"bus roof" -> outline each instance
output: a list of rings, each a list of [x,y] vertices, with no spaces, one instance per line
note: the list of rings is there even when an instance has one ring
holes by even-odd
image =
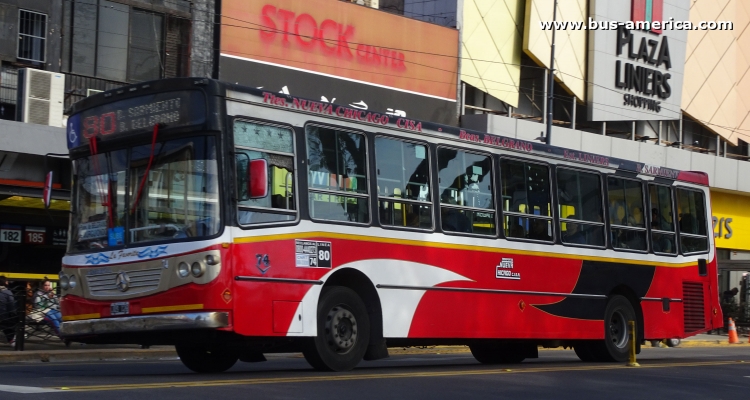
[[[227,91],[246,94],[241,99],[274,107],[310,114],[319,115],[397,130],[419,133],[432,136],[450,138],[482,146],[564,160],[578,163],[611,168],[626,174],[640,174],[653,176],[660,180],[685,182],[708,186],[708,176],[705,172],[691,171],[682,171],[662,166],[648,164],[536,142],[425,121],[421,121],[395,115],[384,114],[347,106],[317,101],[290,95],[202,78],[173,78],[136,84],[107,91],[84,99],[71,106],[68,114],[73,115],[91,108],[118,101],[160,92],[201,89],[208,96],[227,96]],[[168,123],[163,129],[169,129]]]

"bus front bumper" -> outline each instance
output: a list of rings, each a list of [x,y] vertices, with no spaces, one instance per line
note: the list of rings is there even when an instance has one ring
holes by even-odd
[[[72,337],[107,334],[172,330],[206,329],[217,328],[223,328],[229,326],[228,312],[195,312],[193,313],[186,313],[138,316],[83,320],[63,322],[60,329],[61,337]]]

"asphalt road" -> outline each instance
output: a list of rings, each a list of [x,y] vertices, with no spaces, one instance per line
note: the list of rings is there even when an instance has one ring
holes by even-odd
[[[477,363],[469,353],[427,354],[399,354],[385,360],[361,363],[355,370],[347,373],[322,373],[312,370],[300,355],[269,356],[269,361],[261,363],[240,363],[224,374],[200,375],[190,372],[175,358],[145,361],[110,360],[95,362],[20,363],[0,365],[0,399],[21,398],[90,399],[206,399],[225,398],[282,399],[382,399],[387,398],[430,399],[454,398],[485,399],[724,399],[750,399],[750,347],[734,348],[725,346],[704,348],[645,348],[637,360],[642,366],[637,368],[616,364],[583,363],[569,350],[540,350],[540,358],[515,365],[488,366]]]

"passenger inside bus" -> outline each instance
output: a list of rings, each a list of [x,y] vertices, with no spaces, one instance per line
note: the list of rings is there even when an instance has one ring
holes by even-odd
[[[586,240],[585,235],[581,232],[580,228],[580,224],[568,222],[566,224],[566,230],[563,236],[563,241],[567,243],[580,244],[586,244]],[[569,215],[566,219],[579,219],[574,215]]]
[[[553,239],[549,233],[548,223],[546,220],[538,219],[529,219],[529,223],[530,227],[528,237],[530,239],[537,240],[550,241]]]

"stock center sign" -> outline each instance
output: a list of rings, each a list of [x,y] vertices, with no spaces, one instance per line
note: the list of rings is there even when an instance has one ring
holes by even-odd
[[[590,18],[597,22],[597,29],[589,30],[589,50],[587,95],[589,121],[663,120],[679,119],[686,53],[687,30],[675,30],[675,21],[689,21],[689,0],[670,1],[664,0],[592,0],[590,8]]]

